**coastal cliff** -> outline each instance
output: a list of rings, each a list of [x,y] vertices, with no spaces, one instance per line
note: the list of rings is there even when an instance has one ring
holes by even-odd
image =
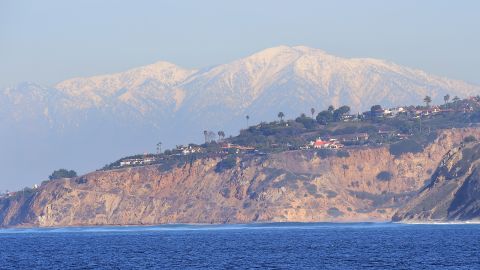
[[[313,150],[303,151],[288,151],[265,156],[249,155],[236,158],[236,165],[228,169],[216,170],[221,158],[205,158],[169,167],[155,165],[94,172],[76,178],[48,181],[32,192],[27,193],[17,192],[16,196],[0,198],[0,226],[63,226],[156,224],[175,223],[246,223],[250,222],[389,221],[396,212],[429,183],[430,177],[448,151],[469,135],[480,136],[480,129],[467,128],[446,130],[439,133],[435,140],[418,153],[406,153],[399,156],[391,155],[388,146],[350,148],[345,150],[348,154],[323,157]]]
[[[480,221],[480,143],[476,142],[470,142],[454,148],[444,156],[432,177],[430,183],[422,190],[418,196],[413,199],[393,216],[393,221],[412,222],[447,222]]]

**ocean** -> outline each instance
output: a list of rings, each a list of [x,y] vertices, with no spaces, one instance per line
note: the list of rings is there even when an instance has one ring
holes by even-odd
[[[409,224],[374,223],[274,223],[270,224],[235,225],[186,225],[94,227],[32,229],[0,229],[0,269],[262,269],[480,269],[480,225],[472,224],[415,225]]]

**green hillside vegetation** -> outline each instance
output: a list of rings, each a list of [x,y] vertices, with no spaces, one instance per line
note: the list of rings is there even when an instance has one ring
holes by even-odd
[[[192,144],[169,149],[157,154],[137,155],[123,158],[105,166],[103,170],[115,169],[120,167],[139,166],[153,164],[160,164],[161,169],[167,169],[186,164],[200,158],[214,158],[221,157],[228,160],[218,166],[216,170],[220,172],[232,166],[235,156],[259,156],[282,151],[313,151],[322,157],[334,155],[345,158],[349,153],[344,150],[322,149],[312,149],[309,144],[319,138],[324,140],[333,139],[340,140],[344,148],[369,147],[388,145],[391,153],[396,156],[409,152],[414,153],[419,152],[436,138],[437,131],[443,129],[469,127],[480,122],[480,96],[461,100],[456,99],[439,106],[431,106],[428,98],[424,98],[425,106],[406,106],[400,111],[394,113],[389,110],[385,110],[379,105],[372,105],[371,110],[360,114],[350,114],[349,106],[342,106],[336,109],[332,106],[318,113],[314,118],[303,114],[293,119],[288,119],[284,112],[279,112],[277,121],[263,122],[241,130],[237,136],[226,138],[224,132],[203,131],[205,138],[205,143],[200,145]],[[125,164],[125,161],[137,160],[137,164]],[[310,116],[314,116],[312,107]]]

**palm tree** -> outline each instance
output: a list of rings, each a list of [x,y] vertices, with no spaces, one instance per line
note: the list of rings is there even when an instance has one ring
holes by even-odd
[[[203,132],[205,140],[205,143],[207,143],[207,138],[208,132],[209,131],[205,130]]]
[[[310,109],[310,111],[312,116],[312,120],[314,117],[315,109],[313,108]]]
[[[426,106],[426,107],[430,107],[430,104],[432,101],[431,97],[427,95],[423,100],[425,102]]]
[[[223,140],[225,136],[225,135],[224,131],[218,131],[218,135],[221,141],[222,140]]]
[[[249,119],[250,119],[249,115],[246,115],[245,119],[246,117],[247,127],[247,129],[249,125],[248,124]]]
[[[450,98],[450,95],[448,94],[447,93],[444,97],[445,106],[447,109],[448,102]]]
[[[279,112],[277,116],[278,116],[279,119],[280,117],[280,121],[283,122],[283,117],[285,116],[283,112]]]
[[[156,151],[157,149],[157,154],[160,154],[161,152],[161,150],[162,142],[158,142],[156,146],[157,146]]]

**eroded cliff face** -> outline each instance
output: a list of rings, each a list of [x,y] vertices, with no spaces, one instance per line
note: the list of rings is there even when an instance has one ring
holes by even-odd
[[[347,149],[349,156],[321,158],[315,152],[294,151],[264,156],[252,156],[237,160],[237,166],[221,173],[214,172],[219,159],[203,159],[167,170],[157,165],[91,173],[77,178],[52,181],[43,185],[33,194],[0,200],[0,225],[5,226],[57,226],[102,225],[158,224],[169,223],[229,223],[268,222],[361,221],[386,221],[425,185],[446,152],[468,135],[480,136],[480,129],[444,130],[433,143],[417,154],[408,153],[398,157],[391,156],[387,147]]]
[[[439,222],[462,221],[480,221],[480,143],[470,143],[453,149],[444,156],[432,177],[430,183],[413,199],[393,216],[393,221],[412,222]]]

